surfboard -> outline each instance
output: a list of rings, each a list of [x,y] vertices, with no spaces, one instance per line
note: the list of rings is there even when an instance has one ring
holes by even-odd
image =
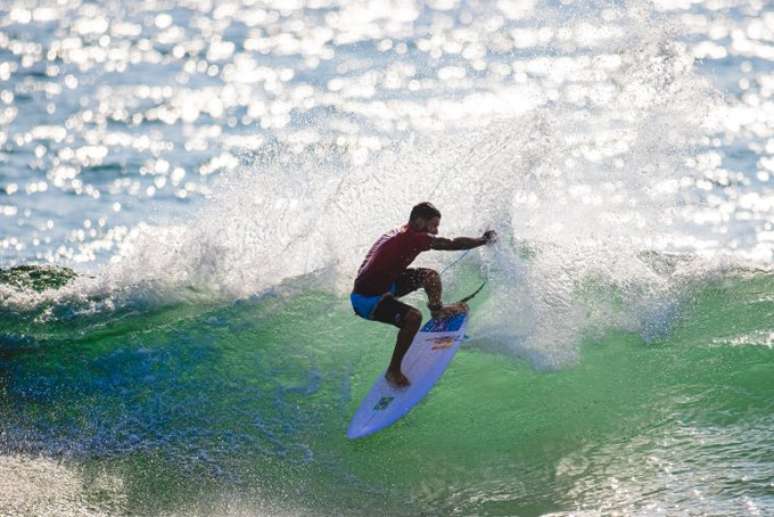
[[[352,419],[347,432],[347,438],[354,439],[365,437],[389,426],[408,413],[431,389],[447,368],[458,349],[465,336],[464,332],[468,321],[468,313],[461,313],[442,320],[431,320],[422,327],[415,337],[402,362],[402,372],[411,380],[411,385],[405,388],[396,388],[386,381],[383,371],[363,400]]]

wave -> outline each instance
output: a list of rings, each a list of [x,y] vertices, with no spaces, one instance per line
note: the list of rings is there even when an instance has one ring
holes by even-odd
[[[668,321],[670,332],[647,343],[636,320],[642,305],[628,308],[634,287],[590,279],[578,288],[572,302],[603,324],[593,336],[587,326],[575,337],[582,360],[571,365],[552,362],[560,351],[551,341],[540,346],[533,334],[515,338],[502,334],[502,317],[518,328],[526,316],[501,313],[502,289],[493,281],[472,303],[471,336],[430,398],[396,427],[360,445],[346,442],[344,431],[356,403],[387,364],[395,336],[394,329],[357,319],[340,296],[301,281],[289,297],[267,295],[213,304],[184,303],[42,321],[0,320],[1,452],[4,458],[53,458],[67,466],[115,461],[121,466],[108,472],[123,485],[114,487],[117,504],[128,499],[148,513],[162,513],[165,487],[174,486],[174,502],[197,501],[235,490],[238,504],[278,503],[277,488],[295,494],[288,503],[333,514],[365,493],[391,510],[405,508],[407,492],[413,508],[481,508],[481,494],[499,494],[513,498],[536,493],[555,504],[565,490],[576,499],[587,492],[590,505],[644,505],[663,468],[650,463],[656,454],[677,465],[702,463],[703,484],[723,484],[723,471],[710,466],[751,460],[769,437],[772,339],[769,321],[774,302],[774,274],[735,269],[687,286],[675,315],[650,316],[652,322]],[[626,476],[629,499],[620,502],[606,465],[627,473],[632,463],[618,464],[621,442],[631,456],[648,464],[646,479]],[[463,260],[453,270],[452,292],[464,292],[480,272]],[[684,257],[643,257],[656,271],[687,269],[691,260]],[[745,467],[756,473],[751,482],[766,491],[766,461],[757,459]],[[407,439],[422,452],[421,464],[433,463],[429,474],[411,454],[395,459]],[[694,469],[678,469],[669,480],[692,487]],[[697,431],[723,449],[696,447]],[[383,478],[407,480],[395,491],[384,486]],[[629,329],[608,323],[629,319],[635,321]],[[589,475],[600,480],[589,493]],[[532,369],[513,355],[532,361]]]
[[[450,297],[476,278],[489,278],[490,291],[482,300],[481,334],[492,342],[492,348],[530,359],[537,368],[552,369],[575,363],[584,337],[613,327],[639,332],[649,342],[665,336],[694,285],[731,267],[748,268],[750,255],[719,240],[716,226],[696,224],[693,209],[702,205],[701,189],[679,187],[704,176],[687,165],[713,129],[705,114],[718,98],[707,81],[695,72],[692,53],[676,38],[675,25],[662,25],[642,9],[613,9],[617,30],[556,62],[523,61],[546,89],[522,91],[511,100],[525,108],[473,128],[407,136],[358,165],[340,161],[318,146],[296,154],[277,149],[220,178],[204,205],[170,220],[138,223],[122,241],[118,252],[90,275],[82,274],[57,289],[27,290],[0,284],[3,310],[27,321],[57,321],[92,315],[143,313],[183,304],[204,307],[269,295],[287,298],[317,289],[337,296],[343,306],[357,266],[372,242],[385,230],[404,222],[411,205],[430,198],[444,213],[441,230],[444,235],[476,235],[491,227],[501,236],[498,246],[476,250],[446,280]],[[421,264],[440,269],[453,260],[449,254],[431,253],[421,256]],[[567,74],[589,74],[594,87],[585,89],[564,79]],[[574,13],[580,19],[597,11],[594,6]]]

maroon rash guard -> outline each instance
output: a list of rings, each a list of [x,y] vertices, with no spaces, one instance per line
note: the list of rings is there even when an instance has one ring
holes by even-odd
[[[371,296],[381,295],[389,291],[390,285],[397,280],[401,273],[405,271],[420,253],[429,250],[433,237],[430,233],[422,232],[417,232],[408,225],[404,225],[381,236],[374,244],[366,256],[358,271],[353,290],[360,295]]]

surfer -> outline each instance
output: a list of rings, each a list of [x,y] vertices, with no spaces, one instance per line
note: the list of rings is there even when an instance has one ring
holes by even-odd
[[[408,223],[381,236],[373,245],[359,268],[351,297],[352,305],[356,314],[362,318],[394,325],[399,328],[396,345],[385,378],[396,387],[407,387],[411,382],[401,371],[401,363],[421,325],[422,316],[419,310],[396,299],[423,287],[428,297],[428,305],[433,319],[440,319],[469,310],[465,303],[442,305],[442,287],[440,275],[434,270],[425,268],[407,268],[420,253],[430,250],[467,250],[493,242],[497,234],[491,229],[478,238],[460,237],[453,239],[437,237],[441,214],[435,206],[428,202],[422,202],[412,208]]]

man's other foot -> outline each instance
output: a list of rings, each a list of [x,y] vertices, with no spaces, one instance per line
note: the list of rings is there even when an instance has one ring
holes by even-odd
[[[386,380],[393,386],[397,388],[403,388],[409,386],[410,382],[408,378],[399,371],[396,372],[388,370],[385,374]]]
[[[466,303],[455,303],[451,304],[442,306],[439,310],[431,312],[432,319],[439,320],[444,319],[457,314],[468,312],[469,308]]]

